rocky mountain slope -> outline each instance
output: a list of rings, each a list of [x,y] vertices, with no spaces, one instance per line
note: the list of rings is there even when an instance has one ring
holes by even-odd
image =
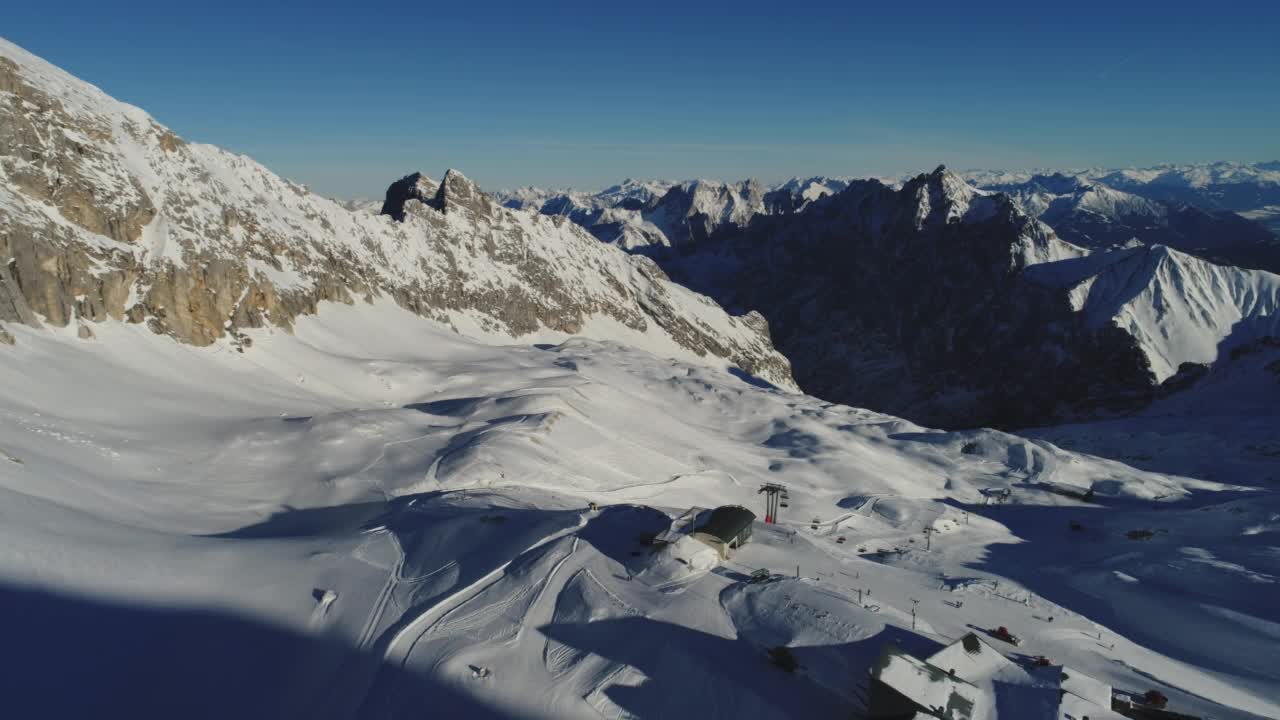
[[[1159,246],[1095,253],[1062,240],[1047,226],[1027,216],[1009,196],[977,190],[943,168],[893,189],[875,181],[858,182],[796,215],[760,218],[742,231],[726,230],[691,248],[651,255],[674,277],[734,310],[758,309],[768,317],[777,344],[791,359],[800,385],[812,394],[945,426],[988,425],[1014,427],[1141,407],[1157,395],[1157,385],[1175,376],[1185,363],[1211,363],[1224,346],[1279,333],[1280,276],[1217,265]]]
[[[777,385],[792,386],[786,360],[771,347],[765,325],[758,316],[731,318],[708,300],[670,282],[652,262],[609,248],[567,220],[503,209],[457,171],[449,171],[439,184],[414,175],[414,193],[403,196],[404,182],[392,186],[387,202],[396,218],[349,209],[275,175],[252,160],[210,146],[185,142],[139,109],[117,101],[7,42],[0,41],[0,269],[0,323],[73,327],[84,339],[94,335],[94,324],[110,320],[145,324],[155,332],[201,347],[227,339],[244,349],[244,330],[267,325],[289,328],[299,315],[315,313],[321,301],[360,302],[383,297],[471,336],[504,339],[581,334],[630,342],[662,353],[738,366]]]

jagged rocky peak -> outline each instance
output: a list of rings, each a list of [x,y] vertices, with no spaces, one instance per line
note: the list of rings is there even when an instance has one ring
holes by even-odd
[[[400,223],[404,220],[406,203],[411,200],[415,200],[424,204],[430,204],[435,201],[440,185],[430,178],[419,172],[415,172],[404,177],[391,184],[388,188],[382,208],[381,214],[390,216]]]
[[[477,184],[455,169],[448,169],[442,180],[435,199],[435,207],[447,213],[463,209],[475,214],[485,216],[493,214],[496,204],[493,199],[481,190]]]
[[[913,200],[916,208],[915,221],[917,229],[962,221],[973,222],[988,218],[1010,203],[1007,198],[974,188],[958,175],[947,169],[945,165],[939,165],[932,173],[918,175],[903,186],[903,195]]]
[[[479,188],[477,184],[455,169],[448,169],[439,184],[419,172],[405,176],[389,186],[381,214],[388,215],[399,222],[403,222],[409,210],[409,202],[414,201],[444,213],[465,211],[478,216],[491,217],[499,207],[497,202]]]

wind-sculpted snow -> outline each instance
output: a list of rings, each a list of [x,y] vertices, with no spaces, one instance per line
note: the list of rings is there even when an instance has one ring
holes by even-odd
[[[151,330],[200,347],[227,340],[245,349],[245,330],[268,325],[287,328],[327,300],[350,303],[388,296],[404,307],[475,337],[560,339],[579,333],[630,342],[671,354],[738,366],[782,386],[792,386],[786,360],[772,349],[761,318],[730,318],[709,300],[671,284],[652,263],[603,245],[571,222],[503,209],[457,171],[448,171],[439,185],[417,174],[412,194],[393,184],[381,215],[349,209],[275,175],[252,160],[210,146],[186,143],[138,109],[121,103],[10,44],[0,41],[0,259],[0,322],[74,327],[87,339],[104,320],[146,324]]]

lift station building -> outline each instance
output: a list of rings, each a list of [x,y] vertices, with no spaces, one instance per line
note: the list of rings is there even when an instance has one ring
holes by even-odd
[[[757,516],[743,506],[721,506],[711,511],[704,522],[696,528],[692,535],[696,539],[716,549],[722,559],[728,559],[732,551],[742,546],[751,538],[753,524]]]

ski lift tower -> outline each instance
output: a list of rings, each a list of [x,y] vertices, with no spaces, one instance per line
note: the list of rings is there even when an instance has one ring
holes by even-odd
[[[758,493],[762,493],[766,495],[766,507],[765,522],[768,524],[776,524],[778,520],[778,514],[781,501],[787,497],[787,490],[785,486],[774,483],[766,483],[759,488]]]

